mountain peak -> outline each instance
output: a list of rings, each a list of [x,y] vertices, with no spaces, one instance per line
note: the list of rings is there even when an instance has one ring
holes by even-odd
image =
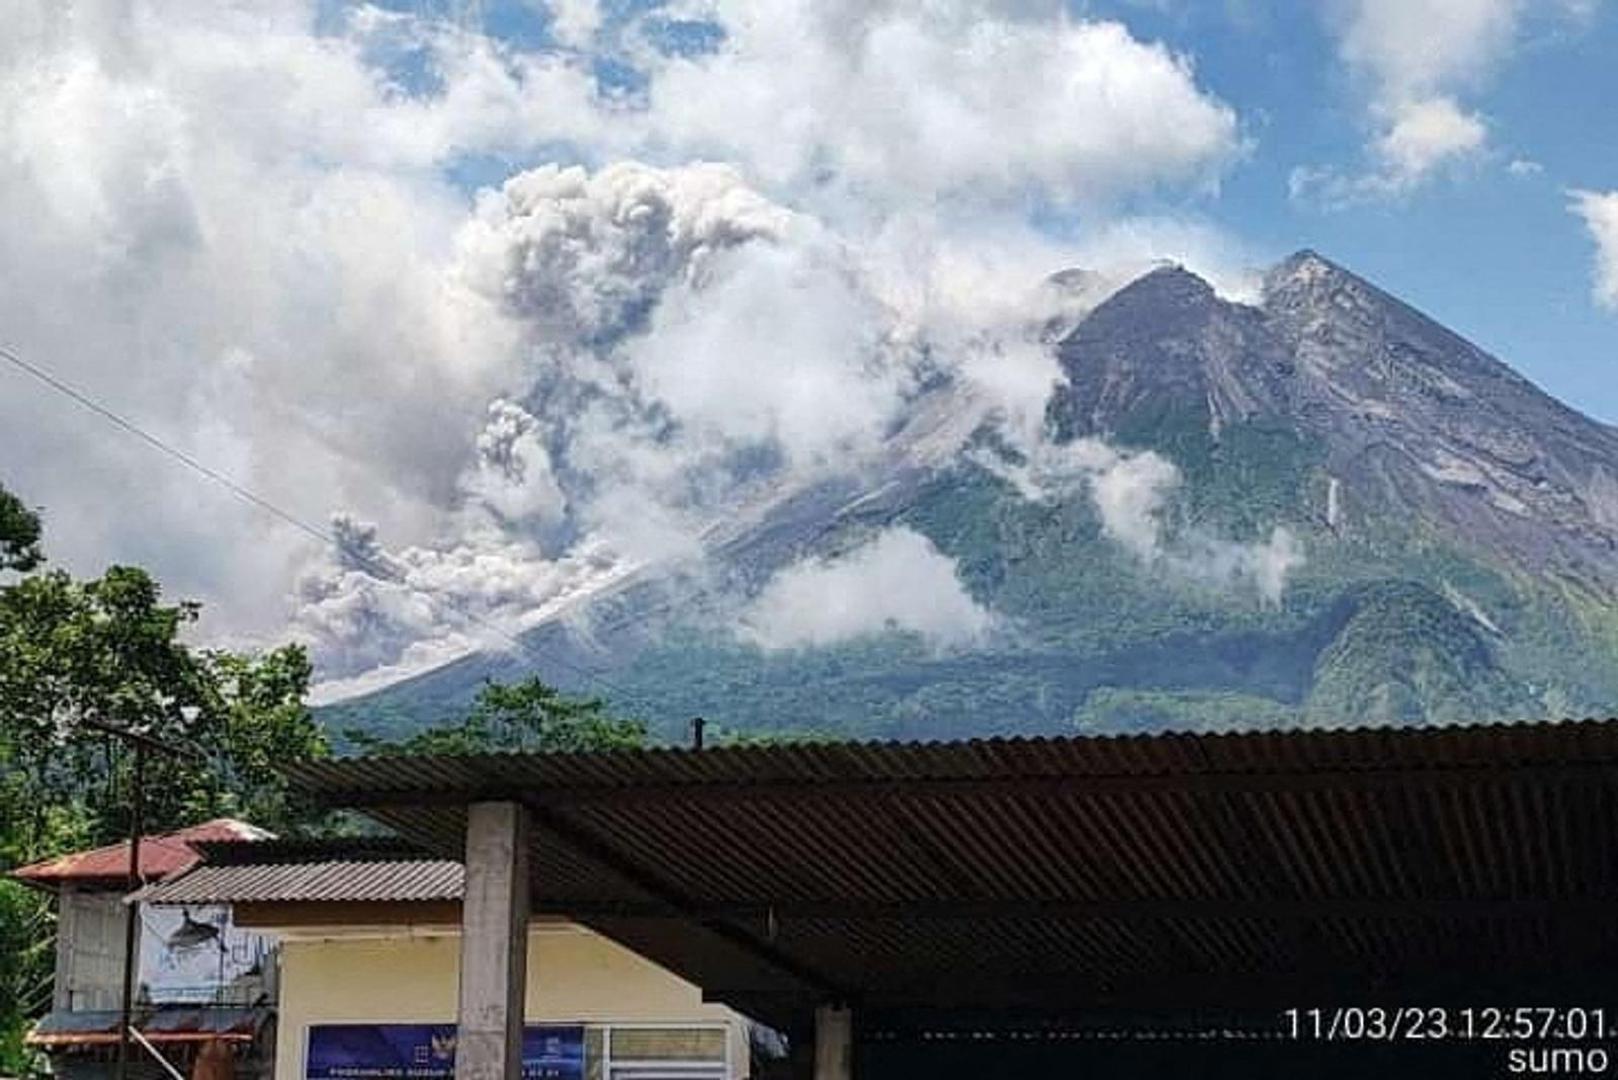
[[[1205,280],[1178,263],[1164,261],[1112,294],[1074,328],[1071,335],[1101,337],[1115,331],[1134,333],[1142,326],[1152,326],[1167,334],[1188,333],[1214,316],[1221,304],[1212,286]]]
[[[1126,289],[1148,288],[1158,295],[1174,295],[1202,299],[1215,297],[1215,291],[1210,283],[1178,262],[1164,261],[1130,284]]]
[[[1359,280],[1350,272],[1308,247],[1295,252],[1269,270],[1264,277],[1263,291],[1266,298],[1291,292],[1317,289],[1321,287]]]
[[[1308,266],[1317,264],[1326,268],[1334,270],[1342,269],[1315,249],[1308,247],[1303,247],[1294,252],[1277,264],[1277,269]]]
[[[1145,439],[1167,415],[1189,418],[1213,431],[1258,415],[1280,413],[1285,395],[1285,361],[1275,341],[1266,335],[1258,311],[1221,300],[1211,283],[1177,263],[1163,263],[1115,293],[1061,342],[1059,357],[1068,378],[1051,401],[1050,414],[1063,436],[1098,435]]]
[[[1168,319],[1178,324],[1188,319],[1199,322],[1218,306],[1218,298],[1213,288],[1207,281],[1178,263],[1164,261],[1117,291],[1097,311],[1098,315],[1126,321],[1143,317],[1156,321]]]

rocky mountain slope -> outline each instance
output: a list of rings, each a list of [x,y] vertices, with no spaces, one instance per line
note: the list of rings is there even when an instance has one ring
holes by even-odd
[[[1329,508],[1332,527],[1349,527],[1349,517],[1419,516],[1449,538],[1527,572],[1554,574],[1610,589],[1618,572],[1618,431],[1591,420],[1546,395],[1510,368],[1392,297],[1309,251],[1289,258],[1267,276],[1261,307],[1223,303],[1206,284],[1181,269],[1162,269],[1125,289],[1078,328],[1060,347],[1070,384],[1061,390],[1054,410],[1068,435],[1098,433],[1149,443],[1162,438],[1162,427],[1194,418],[1216,442],[1231,427],[1277,422],[1318,443],[1323,452],[1318,466],[1339,496]]]
[[[702,578],[639,575],[571,617],[528,632],[533,653],[556,659],[544,676],[579,689],[603,675],[622,705],[673,729],[696,714],[730,727],[913,737],[1019,732],[1306,723],[1420,722],[1610,712],[1618,696],[1618,432],[1552,399],[1499,361],[1351,273],[1305,250],[1270,271],[1258,304],[1231,303],[1185,269],[1162,267],[1118,291],[1054,342],[1063,375],[1046,416],[1058,446],[1089,440],[1170,460],[1182,478],[1161,510],[1167,541],[1208,535],[1255,543],[1282,525],[1302,553],[1277,596],[1268,599],[1195,575],[1167,574],[1124,546],[1086,491],[1032,500],[1006,477],[1021,459],[1001,447],[999,465],[987,459],[981,406],[963,388],[943,385],[924,396],[879,463],[799,491],[777,492],[714,529]],[[975,648],[941,650],[909,633],[878,634],[826,648],[764,652],[724,630],[728,604],[802,557],[847,550],[893,524],[919,531],[955,562],[971,596],[1000,617],[1001,631]],[[331,710],[335,723],[397,730],[457,708],[484,678],[515,678],[535,665],[523,653],[477,655]]]

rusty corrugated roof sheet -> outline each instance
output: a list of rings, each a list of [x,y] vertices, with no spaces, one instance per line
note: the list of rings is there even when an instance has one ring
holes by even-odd
[[[135,1017],[135,1027],[154,1044],[217,1040],[250,1042],[270,1018],[270,1010],[264,1007],[165,1005],[142,1007]],[[78,1046],[116,1045],[119,1041],[122,1013],[115,1010],[89,1011],[58,1010],[44,1016],[27,1035],[25,1041],[29,1045],[47,1048]]]
[[[530,861],[535,908],[585,921],[701,985],[712,996],[742,1004],[841,995],[895,1008],[955,997],[964,1005],[1017,1005],[1030,999],[1093,1002],[1125,993],[1218,996],[1270,985],[1296,1002],[1304,989],[1426,978],[1475,979],[1495,972],[1604,971],[1618,961],[1618,721],[1548,724],[924,743],[834,744],[590,754],[333,760],[297,766],[294,781],[331,805],[356,806],[445,857],[459,855],[467,801],[514,798],[529,806],[535,825]]]
[[[460,862],[426,855],[413,846],[397,841],[370,839],[291,841],[203,846],[206,863],[140,893],[141,900],[160,905],[290,902],[388,902],[455,901],[461,899],[464,876]]]
[[[148,881],[166,879],[195,865],[201,860],[195,845],[206,842],[231,842],[265,840],[272,834],[240,820],[222,818],[170,833],[146,837],[141,840],[139,860],[140,876]],[[32,885],[54,888],[66,883],[121,888],[126,885],[129,868],[129,842],[66,855],[22,867],[12,871],[10,876]]]

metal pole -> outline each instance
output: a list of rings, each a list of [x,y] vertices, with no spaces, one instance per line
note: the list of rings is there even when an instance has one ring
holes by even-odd
[[[696,750],[704,750],[705,742],[705,734],[706,722],[704,718],[696,717],[691,722],[692,748]]]
[[[125,934],[120,1032],[120,1038],[115,1074],[116,1080],[126,1080],[130,1054],[136,969],[135,956],[139,923],[139,904],[126,899]],[[132,738],[129,742],[134,752],[130,822],[130,852],[128,874],[128,889],[131,894],[140,888],[140,854],[143,826],[145,747],[141,740]]]
[[[147,750],[200,762],[205,760],[200,753],[153,738],[148,735],[86,716],[79,719],[83,726],[115,736],[133,751],[129,831],[128,889],[131,894],[141,887],[140,854],[144,825],[144,783]],[[125,937],[118,1051],[115,1069],[115,1080],[126,1080],[130,1056],[136,971],[136,951],[139,923],[139,905],[126,899]]]
[[[135,1039],[160,1065],[175,1080],[186,1080],[185,1076],[139,1031],[131,1029],[131,1033]]]

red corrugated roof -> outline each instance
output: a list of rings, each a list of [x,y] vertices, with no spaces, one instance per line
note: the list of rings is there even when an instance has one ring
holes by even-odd
[[[201,855],[192,844],[216,841],[246,841],[267,839],[272,834],[237,819],[221,818],[178,831],[142,838],[140,845],[140,876],[147,881],[158,881],[192,868],[201,861]],[[129,864],[129,842],[124,842],[82,852],[73,853],[19,868],[11,872],[11,876],[29,884],[53,888],[68,883],[123,887],[127,880]]]

